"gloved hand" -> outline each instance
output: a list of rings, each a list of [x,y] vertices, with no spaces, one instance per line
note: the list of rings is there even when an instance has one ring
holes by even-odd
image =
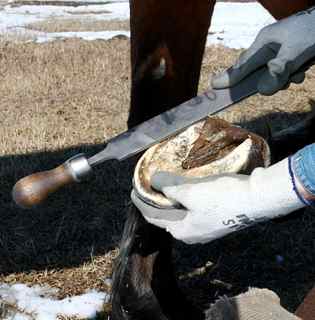
[[[188,179],[168,173],[158,173],[152,177],[152,187],[162,192],[168,197],[179,203],[181,207],[176,209],[159,209],[147,204],[137,197],[136,192],[132,192],[132,200],[147,221],[170,232],[176,238],[190,244],[208,242],[258,222],[287,214],[306,205],[303,201],[302,197],[297,195],[293,175],[288,158],[268,168],[256,168],[250,176],[238,174],[230,174],[214,176],[200,179]]]
[[[302,320],[302,319],[292,314],[281,306],[280,299],[273,291],[266,289],[250,288],[248,291],[237,296],[231,297],[220,297],[210,308],[206,313],[206,319],[235,320]]]
[[[300,12],[290,17],[279,21],[262,29],[249,49],[242,53],[235,65],[212,79],[212,87],[218,89],[233,86],[260,67],[267,66],[267,71],[262,75],[258,85],[258,91],[262,94],[267,95],[271,95],[288,86],[291,82],[300,83],[304,81],[305,76],[304,71],[306,71],[305,65],[315,63],[311,61],[315,58],[315,7],[306,11]]]

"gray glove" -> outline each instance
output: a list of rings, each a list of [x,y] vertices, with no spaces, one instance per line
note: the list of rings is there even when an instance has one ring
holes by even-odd
[[[267,70],[262,76],[258,85],[258,91],[262,94],[267,95],[271,95],[288,86],[292,82],[299,83],[304,82],[306,67],[312,65],[311,60],[315,58],[315,7],[305,11],[301,12],[266,27],[262,29],[249,49],[242,53],[235,65],[212,79],[212,84],[213,88],[219,89],[233,86],[250,74],[261,67],[267,66]]]

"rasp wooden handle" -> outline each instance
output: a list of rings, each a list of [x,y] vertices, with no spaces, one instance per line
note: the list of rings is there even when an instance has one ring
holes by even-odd
[[[29,208],[37,205],[46,200],[48,196],[65,186],[75,182],[79,182],[91,172],[92,170],[85,156],[80,154],[70,159],[63,164],[51,170],[35,173],[23,178],[16,183],[12,191],[12,197],[17,205],[23,208]]]

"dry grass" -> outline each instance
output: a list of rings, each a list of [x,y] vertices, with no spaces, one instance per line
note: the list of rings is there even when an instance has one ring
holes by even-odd
[[[110,276],[129,200],[132,166],[130,162],[119,163],[111,162],[96,170],[96,175],[91,181],[61,191],[39,208],[27,211],[17,208],[11,201],[10,190],[17,179],[32,172],[52,167],[80,151],[91,153],[102,148],[103,141],[126,129],[130,89],[129,42],[125,40],[97,41],[87,42],[77,39],[41,44],[17,44],[6,42],[0,42],[0,191],[1,215],[0,234],[0,282],[13,283],[18,282],[48,284],[61,289],[60,297],[80,293],[89,288],[109,289],[104,279]],[[214,260],[216,268],[209,271],[203,279],[186,280],[185,287],[197,286],[199,290],[209,291],[209,284],[214,278],[232,285],[232,291],[223,291],[217,286],[212,294],[231,293],[249,286],[268,287],[276,291],[283,298],[285,306],[294,309],[314,281],[314,259],[312,253],[315,248],[314,238],[315,216],[310,213],[281,224],[269,224],[262,229],[253,229],[247,233],[242,232],[232,238],[224,239],[205,246],[185,247],[176,251],[176,261],[180,261],[181,275]],[[274,131],[295,121],[301,114],[294,114],[310,110],[309,98],[315,97],[314,87],[315,71],[311,70],[304,84],[271,97],[253,97],[222,115],[229,120],[244,121],[264,116]],[[205,55],[200,84],[200,91],[208,87],[208,74],[228,67],[240,52],[219,48],[208,48]],[[281,267],[274,262],[276,253],[284,256],[285,262]]]
[[[0,155],[33,152],[39,150],[54,150],[80,144],[97,144],[126,128],[126,120],[128,111],[129,69],[128,41],[98,41],[88,42],[77,40],[66,40],[42,45],[30,44],[17,45],[4,42],[0,51],[2,56],[0,68],[1,79],[0,88],[1,95],[0,100],[1,109],[0,120],[5,129],[0,138]],[[110,118],[111,122],[103,121]]]
[[[80,19],[55,19],[49,19],[31,24],[27,25],[26,28],[29,29],[44,32],[70,32],[89,31],[118,30],[130,30],[129,20],[111,20],[107,21],[103,20],[93,20],[92,18]]]
[[[39,285],[49,285],[50,287],[59,289],[59,297],[62,298],[66,296],[81,294],[83,291],[95,289],[106,291],[110,291],[111,287],[111,277],[112,261],[117,255],[117,250],[113,250],[103,255],[95,256],[91,251],[90,259],[78,266],[69,267],[62,269],[45,269],[40,272],[36,271],[31,271],[27,273],[19,272],[21,273],[11,273],[5,277],[5,281],[12,284],[21,282],[28,285],[34,285],[35,283]]]

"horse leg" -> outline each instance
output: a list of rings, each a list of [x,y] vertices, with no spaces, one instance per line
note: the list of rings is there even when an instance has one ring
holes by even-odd
[[[203,319],[203,314],[189,303],[178,288],[174,275],[173,266],[171,262],[172,240],[171,236],[164,231],[147,223],[134,207],[130,209],[123,234],[120,249],[120,253],[115,265],[113,288],[112,289],[112,314],[111,319],[117,320],[128,319],[142,320],[193,319]]]
[[[311,7],[315,5],[315,0],[298,0],[294,1],[290,0],[259,0],[260,3],[277,19],[281,19],[300,11],[304,10]]]
[[[131,103],[128,124],[131,127],[196,95],[203,53],[211,16],[215,1],[203,0],[172,1],[166,0],[130,0],[131,16],[131,54],[132,76]],[[203,314],[190,305],[178,289],[171,260],[172,244],[172,237],[163,230],[148,224],[134,207],[130,211],[126,221],[120,248],[120,254],[115,265],[112,298],[112,319],[183,319],[203,319]]]
[[[145,1],[131,0],[130,4],[131,16],[130,20],[131,26],[131,51],[132,81],[130,113],[128,123],[130,127],[193,97],[197,92],[200,70],[205,44],[215,0],[188,0],[184,1],[176,0],[149,0]]]

